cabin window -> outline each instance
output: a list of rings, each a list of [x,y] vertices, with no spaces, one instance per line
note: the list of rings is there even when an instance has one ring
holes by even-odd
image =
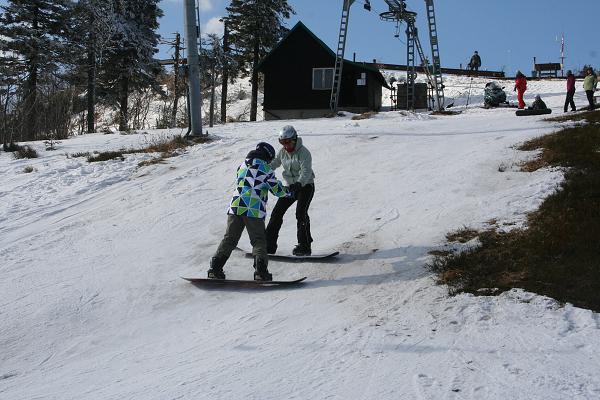
[[[331,90],[333,87],[333,82],[334,68],[313,68],[313,72],[312,89],[315,90]]]

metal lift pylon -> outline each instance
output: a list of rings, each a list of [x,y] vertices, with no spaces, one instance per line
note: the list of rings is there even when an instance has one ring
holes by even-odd
[[[444,106],[444,88],[441,70],[441,63],[439,53],[439,45],[433,0],[425,0],[426,6],[433,65],[430,66],[419,39],[417,29],[415,25],[416,13],[406,10],[405,0],[385,0],[390,10],[379,15],[383,21],[405,22],[407,26],[406,32],[407,36],[407,105],[408,109],[414,109],[414,97],[416,73],[415,60],[415,50],[418,52],[430,86],[434,91],[438,110],[442,110]],[[338,42],[330,102],[330,107],[333,112],[337,112],[341,85],[344,57],[347,36],[350,8],[356,0],[344,0]],[[370,10],[370,0],[365,0],[365,9]]]

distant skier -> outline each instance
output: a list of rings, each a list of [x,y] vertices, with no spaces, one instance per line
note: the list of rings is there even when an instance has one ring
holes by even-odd
[[[481,65],[481,58],[478,53],[478,51],[475,51],[471,58],[469,63],[468,66],[471,72],[472,71],[478,71]]]
[[[513,91],[517,91],[518,97],[518,108],[520,109],[524,109],[526,104],[525,103],[523,97],[524,93],[527,89],[527,80],[525,76],[521,71],[517,71],[515,84],[514,89]]]
[[[548,108],[543,100],[542,100],[540,95],[536,95],[534,101],[530,107],[528,107],[528,109],[535,110],[544,110],[548,109]]]
[[[269,166],[274,169],[283,166],[283,177],[288,185],[293,197],[279,198],[272,212],[267,228],[267,250],[269,254],[274,254],[278,247],[277,242],[284,215],[290,206],[297,200],[296,210],[297,228],[297,237],[298,243],[293,250],[293,254],[299,256],[311,255],[312,240],[308,210],[315,191],[314,178],[315,176],[312,169],[312,157],[310,152],[303,144],[294,127],[289,125],[282,128],[279,134],[279,141],[282,146]]]
[[[274,148],[269,143],[261,142],[247,155],[245,161],[237,168],[237,187],[229,206],[226,232],[216,252],[210,261],[210,268],[208,272],[208,278],[219,279],[225,279],[223,268],[231,253],[235,249],[244,230],[247,229],[253,249],[254,263],[254,280],[271,281],[272,277],[268,270],[267,244],[265,227],[266,207],[269,192],[280,198],[289,196],[289,190],[277,180],[273,171],[269,166],[276,153]]]
[[[594,92],[596,91],[598,82],[597,76],[594,72],[593,68],[589,67],[587,70],[587,74],[584,80],[583,86],[589,103],[588,110],[595,110],[594,99]]]
[[[566,82],[567,89],[567,93],[564,106],[564,112],[567,112],[570,104],[571,111],[576,111],[576,107],[574,101],[574,95],[576,90],[575,85],[576,80],[574,75],[570,69],[567,73],[567,84]]]

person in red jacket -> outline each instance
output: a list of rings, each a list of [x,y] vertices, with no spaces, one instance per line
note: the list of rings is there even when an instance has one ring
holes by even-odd
[[[575,86],[575,82],[576,80],[574,75],[570,69],[567,73],[567,94],[564,106],[564,112],[568,112],[568,107],[570,104],[571,110],[572,111],[576,111],[576,107],[574,101]]]
[[[525,75],[519,71],[518,71],[516,75],[516,77],[515,86],[513,91],[517,91],[518,97],[518,103],[519,101],[518,108],[520,109],[524,109],[526,104],[525,103],[523,97],[524,93],[527,89],[527,81]]]

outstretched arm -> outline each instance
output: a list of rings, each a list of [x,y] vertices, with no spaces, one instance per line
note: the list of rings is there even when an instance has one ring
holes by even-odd
[[[266,182],[269,187],[269,191],[274,195],[278,197],[285,197],[290,195],[288,188],[283,185],[276,177],[273,171],[271,171],[266,181]]]

